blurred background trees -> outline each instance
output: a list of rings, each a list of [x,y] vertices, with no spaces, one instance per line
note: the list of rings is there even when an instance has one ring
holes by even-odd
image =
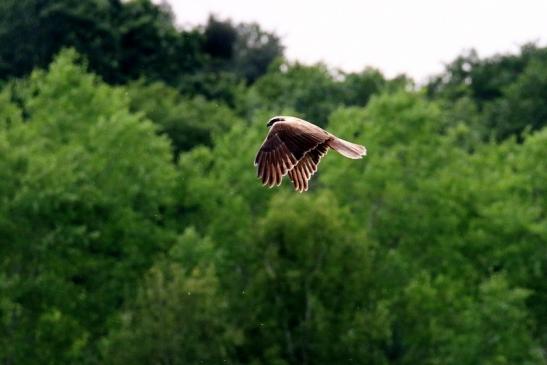
[[[281,38],[255,25],[210,17],[206,24],[192,29],[178,29],[168,7],[146,1],[24,1],[0,2],[0,338],[0,364],[115,364],[138,363],[324,364],[341,363],[410,364],[545,364],[547,347],[547,174],[547,68],[547,49],[525,44],[518,53],[481,58],[473,50],[462,55],[422,86],[403,74],[391,79],[371,67],[349,74],[321,64],[306,65],[284,59]],[[252,160],[267,131],[264,123],[274,114],[294,113],[368,147],[369,157],[356,163],[330,152],[307,194],[295,194],[287,183],[275,190],[264,189],[256,179]]]
[[[545,101],[547,56],[547,49],[538,47],[534,44],[526,44],[521,47],[519,54],[503,54],[481,60],[473,50],[463,54],[447,66],[444,73],[432,78],[427,86],[428,94],[434,98],[440,98],[452,104],[462,98],[470,98],[476,106],[484,123],[484,137],[502,139],[523,133],[525,129],[538,130],[545,126],[547,109]]]

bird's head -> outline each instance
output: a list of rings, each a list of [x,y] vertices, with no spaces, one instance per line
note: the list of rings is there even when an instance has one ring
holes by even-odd
[[[281,121],[286,121],[286,117],[282,116],[275,116],[270,119],[267,124],[267,127],[271,127],[274,123]]]

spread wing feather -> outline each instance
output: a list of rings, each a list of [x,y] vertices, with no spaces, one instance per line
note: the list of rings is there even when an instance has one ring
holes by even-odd
[[[325,142],[332,138],[329,134],[317,126],[310,127],[309,123],[305,124],[290,122],[277,122],[271,128],[266,139],[259,150],[255,158],[255,163],[258,167],[257,174],[263,184],[272,187],[281,183],[282,177],[298,166],[298,170],[294,174],[290,176],[296,189],[300,191],[307,190],[307,182],[316,170],[316,166],[322,156],[328,148]],[[320,155],[320,151],[325,151]],[[319,149],[316,147],[323,146]]]
[[[317,167],[321,159],[328,151],[329,147],[326,141],[320,144],[315,148],[306,153],[304,157],[287,173],[297,191],[302,192],[308,190],[308,182],[311,177],[317,171]]]

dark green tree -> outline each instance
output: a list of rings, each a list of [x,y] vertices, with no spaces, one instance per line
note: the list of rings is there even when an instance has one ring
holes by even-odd
[[[534,130],[538,130],[547,124],[547,77],[547,57],[542,60],[532,60],[515,81],[503,90],[503,97],[493,103],[489,111],[491,128],[496,131],[496,135],[501,138],[504,138],[511,135],[518,135],[527,129]]]
[[[48,1],[40,0],[8,0],[0,2],[0,43],[3,45],[0,50],[0,78],[17,77],[28,74],[36,67],[46,67],[51,61],[54,55],[63,47],[71,46],[87,56],[93,69],[108,80],[113,81],[117,79],[119,43],[119,35],[113,23],[114,11],[123,7],[117,0],[109,1],[93,0],[89,1],[63,0]]]
[[[181,74],[194,72],[203,67],[204,57],[201,49],[203,41],[200,33],[196,31],[180,32],[175,28],[173,15],[165,4],[155,5],[149,0],[137,0],[125,2],[114,0],[105,1],[101,0],[82,1],[72,0],[57,0],[53,1],[33,0],[16,1],[8,0],[0,4],[0,42],[4,45],[0,51],[0,79],[22,76],[31,72],[34,67],[46,67],[58,51],[64,47],[73,47],[89,61],[90,68],[108,82],[119,83],[145,76],[154,80],[162,80],[169,83],[175,83]]]
[[[486,58],[480,58],[476,52],[472,50],[458,57],[452,62],[446,66],[445,72],[435,77],[428,83],[427,88],[428,93],[431,97],[447,101],[445,107],[450,110],[460,99],[465,98],[474,102],[478,111],[482,114],[481,120],[482,124],[479,128],[484,139],[495,137],[499,140],[515,135],[519,136],[527,128],[537,130],[545,125],[545,112],[543,105],[544,96],[541,91],[544,84],[544,66],[547,62],[547,48],[538,46],[534,44],[526,44],[521,47],[519,54],[501,54]]]
[[[279,37],[272,33],[267,32],[261,29],[259,25],[255,23],[242,23],[237,25],[236,29],[237,33],[237,39],[234,46],[233,68],[236,73],[249,84],[253,83],[268,71],[268,67],[278,58],[282,57],[283,53],[283,49]]]
[[[174,16],[165,2],[158,6],[149,0],[133,0],[122,4],[116,14],[116,21],[115,25],[119,36],[118,77],[123,77],[122,82],[144,77],[150,80],[159,80],[174,86],[183,74],[193,74],[204,66],[206,56],[201,53],[201,48],[204,41],[201,34],[196,31],[178,31],[174,24]]]

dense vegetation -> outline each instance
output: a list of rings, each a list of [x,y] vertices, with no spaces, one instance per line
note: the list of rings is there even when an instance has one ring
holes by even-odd
[[[176,29],[169,9],[143,0],[124,2],[117,0],[7,0],[0,3],[0,289],[0,364],[448,364],[547,364],[547,48],[527,44],[517,53],[480,58],[473,52],[463,54],[426,85],[418,87],[405,75],[389,80],[374,68],[347,74],[319,64],[310,66],[285,61],[279,38],[254,24],[237,24],[211,17],[206,25],[188,30]],[[367,146],[370,155],[357,163],[329,153],[307,194],[296,194],[288,183],[275,190],[264,189],[256,178],[252,160],[266,133],[265,123],[273,114],[297,114]]]

